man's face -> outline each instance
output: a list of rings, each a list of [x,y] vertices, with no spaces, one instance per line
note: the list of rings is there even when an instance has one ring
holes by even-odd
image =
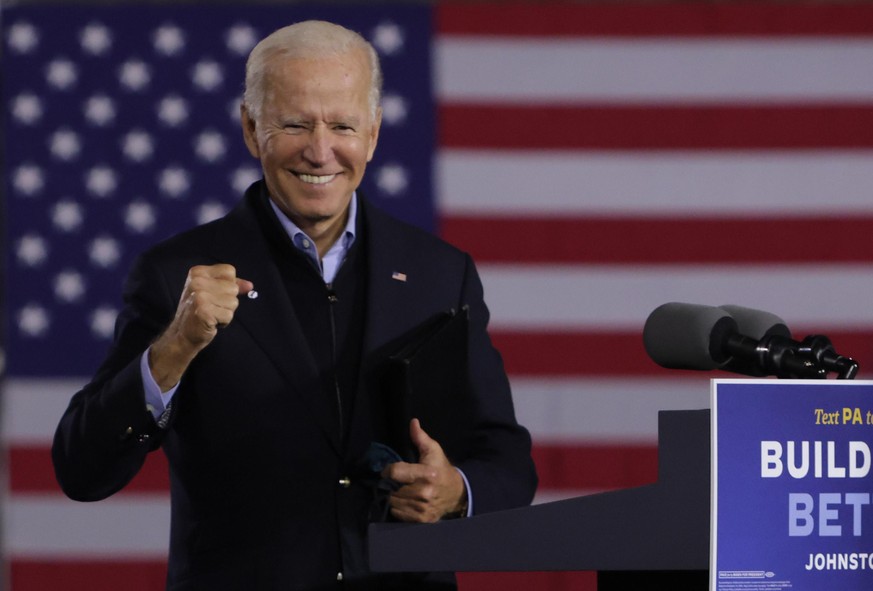
[[[275,58],[268,64],[261,117],[255,122],[243,107],[242,120],[245,141],[252,155],[260,160],[270,195],[279,208],[304,230],[320,233],[341,227],[353,192],[358,186],[376,147],[381,115],[372,121],[369,105],[369,72],[367,58],[361,50],[345,54],[314,59]]]

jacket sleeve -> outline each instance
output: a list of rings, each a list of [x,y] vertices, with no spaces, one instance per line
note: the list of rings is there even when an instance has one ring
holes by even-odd
[[[124,289],[125,306],[116,323],[115,338],[107,356],[90,383],[74,395],[57,428],[52,445],[52,459],[57,479],[65,494],[74,500],[91,501],[103,499],[122,489],[139,472],[148,452],[159,447],[163,433],[146,407],[139,363],[141,356],[172,318],[174,304],[168,287],[154,267],[141,257],[129,276]]]
[[[471,387],[477,409],[477,423],[473,441],[471,456],[459,464],[470,483],[473,499],[473,509],[476,514],[528,505],[532,501],[537,485],[537,477],[531,454],[531,439],[528,431],[517,422],[512,401],[510,387],[501,356],[494,347],[487,331],[489,312],[485,304],[482,284],[471,258],[467,255],[462,300],[470,308],[469,359]]]

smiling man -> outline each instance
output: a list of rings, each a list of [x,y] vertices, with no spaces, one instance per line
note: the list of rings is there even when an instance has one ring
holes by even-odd
[[[452,575],[378,575],[368,570],[365,531],[380,498],[377,483],[392,483],[387,510],[394,520],[430,522],[529,504],[536,485],[528,432],[517,424],[502,360],[490,341],[481,283],[470,257],[433,236],[389,218],[356,192],[379,138],[381,73],[375,51],[361,36],[331,23],[308,21],[277,30],[254,48],[247,64],[241,131],[250,153],[261,162],[263,175],[228,216],[177,236],[144,253],[131,271],[112,349],[90,384],[74,396],[54,436],[53,458],[59,483],[71,498],[83,501],[101,500],[122,489],[139,470],[148,452],[163,448],[170,465],[172,515],[167,589],[452,589]],[[387,359],[405,336],[446,311],[469,306],[469,369],[464,377],[472,397],[473,431],[465,435],[469,448],[450,458],[416,419],[407,427],[419,459],[416,463],[376,459],[388,435],[391,412],[380,389]]]
[[[315,242],[321,256],[337,240],[345,224],[351,199],[376,148],[381,120],[381,111],[370,90],[381,82],[373,79],[371,62],[377,58],[365,47],[348,48],[342,54],[326,45],[330,37],[319,38],[291,53],[283,48],[280,37],[275,40],[267,39],[254,53],[249,65],[247,91],[242,109],[243,133],[248,149],[261,163],[268,192],[278,208]],[[262,79],[265,67],[270,69],[268,84]],[[322,51],[317,47],[320,43],[326,44]]]

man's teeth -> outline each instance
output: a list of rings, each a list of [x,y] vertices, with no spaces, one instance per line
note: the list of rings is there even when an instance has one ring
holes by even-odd
[[[324,184],[329,182],[334,179],[337,175],[336,174],[328,175],[316,175],[304,174],[302,173],[297,176],[304,182],[315,184]]]

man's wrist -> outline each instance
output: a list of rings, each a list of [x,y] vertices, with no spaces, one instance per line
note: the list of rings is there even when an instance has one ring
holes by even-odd
[[[148,361],[149,369],[155,381],[163,392],[168,391],[178,383],[190,363],[196,355],[196,352],[191,352],[189,348],[180,346],[177,341],[164,335],[152,344],[148,353]]]
[[[468,513],[468,506],[467,499],[465,494],[461,502],[457,505],[455,509],[447,513],[443,517],[443,519],[453,519],[466,517]]]
[[[466,479],[461,470],[455,468],[457,477],[460,482],[461,488],[461,494],[458,501],[455,506],[444,515],[442,519],[451,519],[465,517],[467,516],[469,512],[467,483]]]

